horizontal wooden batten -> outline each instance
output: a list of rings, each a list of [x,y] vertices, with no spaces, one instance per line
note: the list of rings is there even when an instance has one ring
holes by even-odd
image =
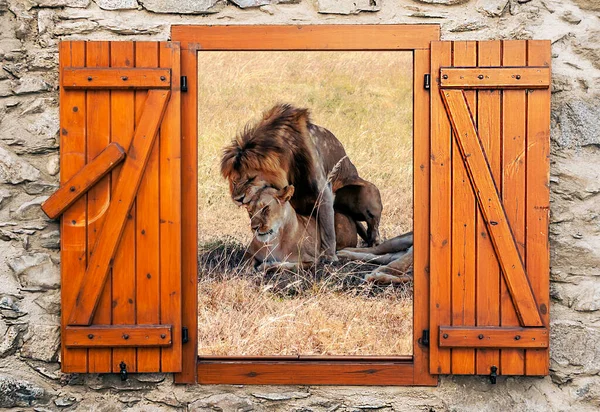
[[[475,68],[452,68],[442,67],[440,70],[440,88],[447,88],[474,89],[517,89],[546,88],[550,87],[550,69],[547,67],[497,67]]]
[[[414,384],[414,365],[412,361],[385,362],[375,364],[367,361],[363,363],[348,361],[344,362],[316,361],[233,361],[229,362],[223,361],[204,360],[200,358],[198,362],[198,384],[245,384],[268,385],[325,385],[334,383],[340,385],[409,385]]]
[[[547,328],[527,328],[493,327],[450,327],[440,326],[439,339],[440,347],[494,348],[547,348],[549,344],[549,334]]]
[[[97,347],[166,347],[172,345],[172,338],[171,325],[121,325],[117,326],[109,325],[104,326],[95,326],[87,327],[67,326],[65,330],[65,335],[64,339],[66,347],[74,348]]]
[[[62,77],[63,87],[66,89],[155,89],[159,88],[168,90],[171,86],[171,69],[157,68],[86,68],[67,67],[63,69]]]
[[[119,144],[113,142],[108,145],[100,154],[78,172],[42,204],[42,209],[50,219],[55,219],[63,213],[79,198],[84,194],[103,177],[119,164],[125,159],[125,151]]]

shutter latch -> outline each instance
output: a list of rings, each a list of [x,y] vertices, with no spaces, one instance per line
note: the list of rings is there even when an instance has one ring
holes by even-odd
[[[188,343],[189,339],[189,331],[187,327],[182,327],[182,343]]]
[[[497,372],[498,368],[495,366],[491,366],[490,371],[491,369],[490,378],[490,383],[492,384],[496,384]]]
[[[181,76],[180,83],[180,91],[182,92],[186,92],[188,91],[187,76]]]
[[[424,77],[424,89],[429,90],[430,88],[431,77],[430,74],[425,74]]]
[[[120,369],[120,373],[121,381],[126,381],[128,377],[127,366],[124,361],[121,361],[119,365]]]
[[[420,344],[426,347],[429,347],[430,341],[429,342],[430,336],[430,331],[426,329],[422,331],[422,337],[418,340]]]

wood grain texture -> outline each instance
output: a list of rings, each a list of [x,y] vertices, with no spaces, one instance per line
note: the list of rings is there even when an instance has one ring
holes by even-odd
[[[430,372],[434,374],[449,374],[451,370],[450,360],[451,354],[450,349],[442,348],[435,344],[438,340],[438,325],[451,325],[451,271],[452,231],[451,220],[452,150],[451,127],[439,91],[439,67],[450,65],[452,57],[452,46],[450,42],[431,42],[431,70],[432,78],[430,94],[431,98],[431,144],[430,167],[430,282],[434,287],[430,288],[430,341],[435,343],[430,345]]]
[[[61,330],[66,327],[69,314],[82,278],[85,272],[87,260],[87,237],[86,233],[87,209],[87,197],[85,193],[80,199],[74,202],[71,206],[61,217],[61,251]],[[60,180],[63,185],[86,165],[86,157],[86,91],[66,91],[61,85],[60,95]],[[71,349],[66,347],[63,334],[61,334],[61,367],[64,373],[86,373],[88,356],[86,349]],[[85,62],[86,43],[81,41],[73,42],[60,42],[60,67],[75,65],[84,66]]]
[[[536,296],[539,311],[542,315],[542,322],[545,327],[549,327],[549,269],[550,265],[549,250],[549,187],[550,145],[550,108],[551,90],[529,90],[527,100],[527,132],[526,153],[527,161],[526,220],[526,242],[527,246],[526,255],[526,262],[527,272],[531,274],[531,286]],[[551,61],[551,46],[549,41],[539,41],[529,40],[527,44],[527,65],[533,65],[550,67]],[[526,375],[547,375],[549,371],[549,354],[547,350],[527,350],[525,355]]]
[[[87,133],[86,137],[87,153],[87,163],[92,160],[110,143],[110,91],[96,91],[87,91],[86,100]],[[110,202],[111,188],[110,176],[102,178],[88,193],[87,200],[87,226],[88,260],[89,265],[95,252],[94,246],[103,227],[106,217],[106,211]],[[89,322],[99,325],[111,323],[111,305],[112,301],[111,290],[112,281],[110,272],[106,272],[106,280],[98,287],[95,313],[91,314]],[[87,42],[86,63],[87,67],[107,67],[110,63],[110,42],[95,42]],[[89,349],[88,354],[88,372],[103,372],[110,369],[112,358],[111,349]],[[71,310],[71,316],[76,315],[76,311]],[[85,274],[82,281],[83,285],[85,281]]]
[[[198,384],[233,384],[256,385],[325,385],[329,384],[352,385],[413,385],[413,362],[375,363],[347,362],[320,362],[302,361],[298,362],[274,361],[255,362],[249,361],[218,362],[198,360]]]
[[[550,88],[550,71],[548,67],[522,67],[479,67],[475,68],[455,67],[451,68],[443,67],[440,69],[441,81],[441,88],[478,89],[514,89],[537,88]],[[460,65],[455,62],[455,66]]]
[[[117,325],[135,325],[136,321],[135,310],[136,303],[135,296],[135,258],[137,251],[135,240],[135,225],[136,207],[135,202],[129,211],[121,239],[117,247],[112,268],[112,324]],[[112,90],[111,95],[111,141],[118,142],[124,147],[130,147],[131,141],[135,127],[135,109],[134,92],[126,90]],[[115,70],[129,70],[134,64],[134,42],[120,41],[111,43],[111,67]],[[112,372],[119,373],[121,361],[126,364],[128,370],[133,372],[137,371],[136,359],[136,350],[132,348],[123,348],[117,347],[113,349],[112,364]],[[111,178],[113,184],[112,189],[114,195],[121,170],[121,167],[113,171]]]
[[[513,237],[501,202],[474,124],[463,91],[446,89],[442,91],[442,98],[449,114],[453,129],[457,137],[456,141],[460,147],[462,156],[475,189],[480,207],[483,215],[507,284],[514,302],[522,326],[543,326],[535,299]]]
[[[476,288],[476,326],[500,326],[500,274],[498,262],[484,221],[479,207],[477,207],[476,236],[476,271],[477,275]],[[477,127],[480,135],[481,143],[487,157],[496,186],[500,187],[502,174],[501,169],[502,150],[501,145],[501,90],[478,90],[477,95]],[[478,66],[499,66],[501,54],[501,41],[480,41],[478,45]],[[500,350],[488,349],[479,349],[476,353],[476,374],[488,375],[493,365],[500,369]]]
[[[476,274],[475,225],[476,203],[469,176],[461,159],[459,146],[455,142],[455,136],[452,141],[452,229],[451,298],[451,325],[456,326],[475,325],[475,294]],[[475,370],[475,351],[467,348],[452,349],[451,366],[451,374],[473,374]],[[476,42],[468,41],[453,42],[453,66],[477,66],[477,48]],[[471,108],[477,109],[476,91],[467,91],[465,95]]]
[[[143,114],[130,146],[117,183],[112,202],[108,206],[106,214],[108,223],[100,233],[79,291],[70,314],[69,325],[90,325],[100,299],[101,289],[105,284],[130,208],[133,203],[147,161],[168,101],[169,91],[163,91],[151,90],[148,94]]]
[[[547,329],[543,328],[517,328],[495,327],[440,327],[440,339],[439,343],[441,347],[493,348],[547,348],[549,344],[549,334]]]
[[[440,29],[438,25],[327,25],[295,26],[291,25],[247,26],[236,25],[232,26],[221,25],[217,26],[181,26],[173,25],[171,30],[172,40],[182,42],[199,50],[403,50],[428,49],[430,42],[439,39]]]
[[[525,151],[526,131],[526,90],[505,90],[502,96],[502,175],[502,195],[503,203],[517,246],[520,255],[525,263],[525,250],[526,168],[526,155]],[[525,371],[525,353],[523,349],[502,349],[501,354],[501,360],[499,372],[504,375],[523,375]],[[502,64],[510,66],[526,66],[526,40],[520,41],[502,41]],[[500,285],[501,326],[519,326],[519,320],[503,276]]]
[[[65,89],[83,89],[87,90],[102,89],[167,89],[171,87],[171,73],[169,68],[157,69],[140,69],[132,68],[133,62],[132,58],[126,57],[126,54],[120,52],[121,47],[133,47],[133,43],[129,42],[127,46],[122,46],[118,44],[121,42],[112,42],[112,46],[116,48],[119,52],[115,55],[115,59],[125,59],[117,66],[113,66],[110,68],[94,68],[88,67],[84,68],[66,67],[63,70],[63,81]]]
[[[66,182],[40,206],[49,219],[55,219],[62,214],[97,182],[121,162],[124,160],[125,152],[121,146],[115,143],[111,143],[96,157]]]
[[[137,323],[143,325],[160,323],[160,279],[159,208],[157,204],[157,194],[159,194],[159,157],[160,143],[158,139],[153,146],[136,199],[136,247],[144,253],[136,253],[136,315]],[[158,67],[159,51],[159,42],[136,42],[135,53],[135,66],[139,68],[152,67]],[[137,364],[139,372],[151,372],[160,370],[160,348],[140,348],[137,352]],[[147,96],[147,91],[135,91],[135,114],[136,124],[140,121]]]
[[[118,326],[108,325],[106,326],[91,326],[87,327],[67,326],[65,330],[65,344],[69,347],[79,348],[86,347],[90,348],[99,347],[111,348],[118,347],[112,351],[135,351],[134,347],[155,346],[159,347],[172,345],[171,325],[154,325],[142,326],[138,325]],[[127,365],[129,370],[130,364],[123,360]],[[129,347],[129,349],[121,349],[124,347]]]
[[[173,346],[161,349],[161,371],[166,372],[180,372],[182,367],[181,334],[182,321],[181,294],[182,283],[181,276],[181,120],[181,109],[179,84],[180,72],[180,49],[178,43],[160,42],[159,47],[159,67],[171,67],[173,75],[173,83],[171,87],[171,98],[167,107],[162,121],[158,140],[160,145],[159,160],[159,191],[160,195],[159,212],[160,238],[160,290],[161,322],[171,324],[173,328]]]

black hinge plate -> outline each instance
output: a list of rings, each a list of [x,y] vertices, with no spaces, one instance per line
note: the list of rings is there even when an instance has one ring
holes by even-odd
[[[180,84],[180,88],[181,92],[186,92],[188,91],[187,76],[181,76]]]
[[[182,343],[188,343],[189,339],[189,331],[187,327],[182,327]]]
[[[431,77],[430,74],[425,74],[424,77],[424,89],[429,90],[430,88],[431,81]]]

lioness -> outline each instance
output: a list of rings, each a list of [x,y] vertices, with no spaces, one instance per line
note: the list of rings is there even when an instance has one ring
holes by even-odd
[[[292,185],[296,188],[290,201],[293,208],[298,213],[305,216],[316,215],[320,233],[321,248],[325,259],[335,261],[336,239],[334,216],[334,192],[345,186],[356,184],[361,185],[363,181],[358,175],[356,168],[348,158],[341,143],[331,132],[310,122],[308,110],[294,107],[288,104],[278,104],[265,113],[260,121],[253,126],[249,126],[224,150],[221,162],[221,173],[228,180],[231,196],[238,205],[246,204],[254,198],[258,190],[268,186],[280,189]]]
[[[254,258],[255,266],[260,270],[264,270],[281,267],[288,268],[311,265],[319,258],[322,252],[320,246],[320,235],[315,219],[297,214],[290,202],[294,192],[294,186],[287,186],[281,189],[266,187],[257,190],[253,199],[245,205],[249,214],[251,226],[254,236],[246,254],[246,258]],[[352,218],[336,212],[335,221],[337,236],[337,249],[355,247],[357,243],[357,236],[356,225]]]

